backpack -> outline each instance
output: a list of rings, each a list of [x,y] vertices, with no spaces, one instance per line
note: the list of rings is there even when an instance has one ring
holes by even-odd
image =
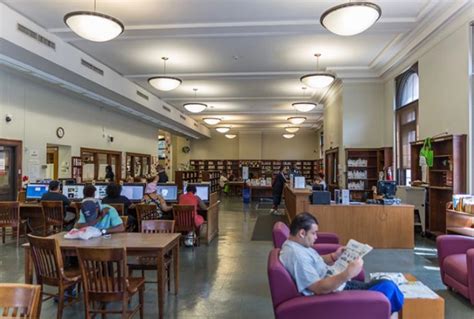
[[[433,162],[434,154],[431,145],[431,140],[430,138],[426,138],[424,141],[423,147],[421,148],[420,153],[420,157],[424,157],[426,161],[428,167],[432,167],[433,166]]]

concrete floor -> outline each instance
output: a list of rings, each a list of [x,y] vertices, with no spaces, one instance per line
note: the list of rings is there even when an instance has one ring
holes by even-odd
[[[268,253],[272,246],[271,241],[251,241],[252,234],[256,219],[261,214],[268,214],[268,209],[255,210],[255,205],[243,206],[240,199],[225,198],[221,207],[220,224],[220,235],[208,246],[202,245],[194,250],[187,248],[181,248],[180,281],[180,291],[178,296],[170,294],[166,299],[165,318],[273,318],[273,313],[271,299],[267,280],[266,267]],[[436,259],[436,252],[433,241],[419,237],[416,241],[416,250],[374,250],[364,258],[366,273],[384,271],[408,272],[413,274],[444,298],[446,302],[446,319],[474,319],[474,309],[467,300],[456,294],[447,290],[441,282]],[[15,242],[11,241],[0,248],[0,282],[23,282],[23,250],[16,248]],[[145,318],[157,318],[156,289],[155,284],[147,284],[145,296]],[[65,309],[63,318],[84,318],[82,302]],[[51,300],[44,303],[41,318],[52,318],[56,316],[56,304]],[[151,273],[146,276],[154,277]]]

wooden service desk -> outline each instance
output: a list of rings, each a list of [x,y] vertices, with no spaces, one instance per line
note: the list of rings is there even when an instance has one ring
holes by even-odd
[[[291,221],[295,215],[305,211],[310,213],[318,219],[319,225],[319,230],[323,232],[334,232],[339,236],[343,244],[347,243],[351,238],[370,245],[375,248],[399,248],[414,249],[414,206],[410,205],[368,205],[364,204],[356,205],[311,205],[309,201],[310,190],[294,190],[285,186],[285,201],[288,217]]]
[[[179,242],[180,234],[176,233],[159,233],[153,234],[131,233],[120,233],[112,234],[110,238],[99,237],[88,240],[76,240],[64,239],[64,232],[49,236],[57,239],[63,255],[72,256],[76,256],[76,248],[80,247],[107,248],[121,248],[125,247],[127,251],[127,256],[140,256],[157,257],[157,262],[158,310],[159,318],[163,318],[165,287],[166,280],[165,261],[165,254],[171,251],[173,262],[174,288],[175,294],[178,294],[179,280]],[[25,252],[25,283],[32,284],[32,262],[29,244],[24,244]]]
[[[262,185],[251,185],[250,188],[251,196],[251,200],[260,200],[264,198],[272,198],[272,186],[270,185],[260,186]]]

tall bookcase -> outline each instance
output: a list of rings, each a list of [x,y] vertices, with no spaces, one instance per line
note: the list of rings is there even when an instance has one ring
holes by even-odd
[[[377,170],[378,172],[382,171],[386,172],[387,167],[391,167],[392,171],[392,175],[394,175],[393,158],[393,151],[392,147],[383,147],[378,149],[377,150]]]
[[[361,201],[364,197],[366,198],[371,191],[373,186],[376,186],[378,178],[378,149],[374,148],[346,148],[346,169],[347,187],[350,191],[351,196],[353,201]]]
[[[75,157],[71,157],[71,176],[77,183],[81,183],[82,181],[82,159],[81,157],[77,157],[73,156]]]
[[[428,169],[428,198],[426,211],[428,212],[428,220],[427,231],[435,235],[446,233],[446,204],[452,200],[452,194],[461,194],[466,192],[466,159],[467,155],[466,150],[467,135],[449,135],[432,139],[431,143],[434,155],[433,166]],[[411,142],[411,180],[421,180],[422,176],[419,164],[420,155],[419,154],[424,142],[424,140]]]
[[[339,187],[338,177],[339,175],[339,148],[332,148],[325,151],[325,177],[328,188],[332,195],[334,190]]]
[[[219,187],[220,175],[221,175],[220,171],[216,170],[212,171],[203,171],[202,174],[202,181],[205,182],[210,182],[210,192],[212,193],[217,192],[219,191]]]
[[[183,187],[183,182],[192,183],[198,183],[199,181],[199,172],[197,171],[175,171],[175,183],[177,184],[178,188],[178,189],[182,191]]]

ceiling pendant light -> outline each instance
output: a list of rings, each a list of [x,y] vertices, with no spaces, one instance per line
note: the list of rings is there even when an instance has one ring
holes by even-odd
[[[207,105],[203,103],[199,103],[196,102],[192,103],[187,103],[182,106],[187,110],[192,113],[199,113],[203,111],[207,108]],[[197,88],[193,88],[193,90],[195,94],[195,99],[196,97],[196,93],[198,89]]]
[[[295,133],[301,128],[297,126],[288,126],[290,127],[286,127],[285,130],[289,133]]]
[[[306,119],[306,117],[296,116],[292,117],[289,117],[287,120],[291,123],[295,125],[298,125],[303,123]]]
[[[178,87],[182,82],[182,80],[178,78],[165,76],[166,74],[166,63],[169,58],[167,57],[161,57],[164,62],[164,67],[163,76],[159,76],[150,78],[148,80],[149,84],[153,86],[155,88],[162,91],[170,91]]]
[[[291,105],[298,111],[303,112],[308,112],[314,109],[317,105],[316,103],[308,102],[296,102]],[[303,99],[307,99],[305,97],[306,87],[302,87],[303,93]]]
[[[331,32],[343,36],[350,36],[358,34],[368,29],[380,18],[382,11],[380,7],[373,3],[360,1],[362,2],[351,2],[338,5],[329,9],[323,13],[320,19],[321,25]]]
[[[75,33],[79,36],[85,39],[96,42],[105,42],[113,39],[120,35],[124,30],[124,25],[117,19],[101,13],[96,12],[96,0],[94,0],[94,11],[76,11],[68,13],[64,17],[65,24]]]
[[[230,127],[226,126],[222,126],[220,127],[216,127],[216,131],[218,131],[220,133],[227,133],[230,129]]]
[[[233,139],[238,135],[234,134],[225,134],[225,137],[229,139]]]
[[[289,134],[285,133],[284,135],[283,133],[283,137],[287,139],[290,139],[294,137],[296,135],[294,134]]]
[[[215,125],[221,122],[221,119],[220,118],[212,117],[205,117],[207,118],[203,118],[203,120],[206,124],[211,125]]]
[[[317,59],[317,63],[316,72],[311,74],[304,75],[304,76],[300,78],[300,81],[306,85],[312,88],[323,88],[328,86],[336,79],[336,75],[334,73],[327,71],[319,71],[319,58],[321,55],[319,52],[314,55]]]

